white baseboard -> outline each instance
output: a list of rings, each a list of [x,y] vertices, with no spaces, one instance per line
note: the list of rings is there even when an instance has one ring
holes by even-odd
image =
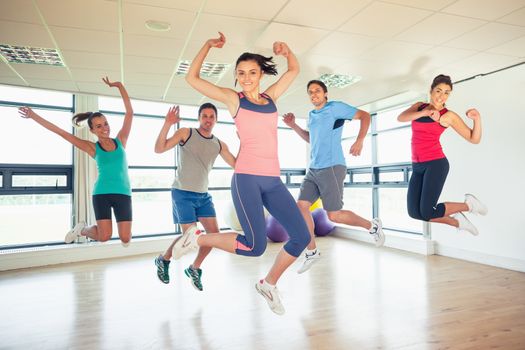
[[[172,241],[174,236],[160,237],[135,239],[128,247],[124,248],[119,241],[112,241],[104,243],[94,242],[88,243],[9,250],[0,251],[0,271],[10,270],[83,261],[148,254],[155,254],[164,251]],[[389,231],[386,231],[387,237],[384,246],[425,255],[435,254],[522,272],[525,272],[525,260],[498,256],[441,245],[433,241],[424,239],[423,237]],[[374,244],[368,232],[340,227],[336,227],[333,236]]]
[[[498,256],[485,253],[462,249],[443,245],[436,242],[435,246],[436,254],[439,255],[474,262],[521,272],[525,272],[525,260],[507,257]]]
[[[434,255],[434,241],[428,240],[421,236],[406,234],[385,230],[386,235],[387,234],[384,246],[425,255]],[[351,239],[373,244],[373,240],[368,232],[359,230],[350,229],[345,227],[337,226],[333,234],[334,236]]]
[[[9,250],[0,251],[0,271],[2,271],[25,268],[75,262],[110,258],[130,256],[152,253],[159,253],[165,251],[174,238],[174,236],[160,237],[135,239],[128,247],[123,247],[120,241],[111,241],[103,243],[98,242],[82,243],[66,245],[38,247],[34,248]]]

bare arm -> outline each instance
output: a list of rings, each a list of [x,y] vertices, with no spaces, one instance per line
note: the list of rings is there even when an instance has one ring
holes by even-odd
[[[81,150],[87,153],[92,157],[95,155],[96,147],[94,143],[86,140],[81,139],[62,129],[50,122],[40,116],[36,113],[29,107],[19,107],[19,114],[24,118],[31,119],[41,125],[45,128],[57,134]]]
[[[300,69],[299,63],[295,55],[289,48],[286,43],[282,42],[275,42],[273,45],[273,50],[275,55],[280,55],[284,56],[287,60],[288,69],[278,80],[278,81],[271,85],[265,92],[268,95],[275,101],[286,91],[295,79],[299,73]]]
[[[165,118],[165,121],[157,138],[154,149],[156,153],[162,153],[167,151],[173,148],[182,141],[186,141],[189,136],[189,128],[181,128],[176,131],[172,137],[168,138],[167,135],[169,131],[172,126],[180,121],[179,112],[179,106],[175,106],[170,108]]]
[[[133,115],[133,111],[129,96],[125,88],[121,82],[110,82],[107,76],[102,80],[110,87],[116,87],[118,88],[125,106],[125,114],[124,121],[122,127],[118,133],[117,137],[121,142],[124,148],[126,146],[127,141],[131,128]]]
[[[219,141],[221,145],[221,149],[220,154],[224,161],[233,168],[235,168],[236,158],[230,151],[228,147],[224,142],[220,141]]]
[[[473,125],[472,129],[467,126],[463,119],[459,117],[455,112],[450,111],[445,114],[442,119],[445,123],[449,124],[456,132],[466,140],[474,144],[478,144],[480,142],[482,133],[481,118],[479,112],[475,109],[469,109],[466,113],[467,117],[473,120]]]
[[[302,139],[309,143],[310,142],[309,131],[303,129],[298,125],[296,124],[295,119],[295,115],[292,113],[287,113],[283,115],[283,122],[288,126],[294,130]]]
[[[353,120],[360,120],[360,129],[356,140],[350,149],[350,154],[354,156],[360,156],[363,146],[364,140],[367,134],[370,124],[371,118],[368,112],[362,110],[358,110],[354,116]]]
[[[204,60],[212,47],[222,48],[226,40],[223,34],[219,32],[220,37],[216,39],[209,39],[196,55],[191,64],[185,79],[192,87],[204,95],[212,99],[216,100],[225,104],[230,111],[231,115],[235,115],[239,105],[239,100],[237,94],[234,90],[217,86],[200,77],[200,71]]]
[[[429,108],[418,111],[418,110],[423,103],[421,102],[417,102],[409,108],[400,114],[397,119],[401,122],[409,122],[418,119],[422,117],[427,116],[431,117],[433,120],[438,121],[440,118],[440,112],[432,108],[428,109]]]

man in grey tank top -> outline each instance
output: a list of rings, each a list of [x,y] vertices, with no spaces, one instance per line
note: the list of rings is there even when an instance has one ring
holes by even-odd
[[[180,121],[178,106],[170,108],[167,114],[162,128],[156,141],[155,148],[155,153],[162,153],[178,146],[180,153],[180,164],[177,170],[177,174],[172,187],[172,202],[174,223],[179,224],[183,233],[199,221],[207,232],[219,232],[217,220],[212,198],[208,192],[208,177],[215,160],[219,154],[233,169],[236,159],[229,150],[226,144],[213,135],[212,131],[217,121],[217,109],[212,103],[206,103],[200,106],[198,114],[199,128],[180,128],[168,139],[168,133],[171,127]],[[200,267],[203,261],[212,249],[201,247],[195,260],[184,272],[190,279],[193,286],[198,290],[203,291],[201,280],[202,271]],[[157,275],[161,282],[169,284],[169,267],[173,246],[180,237],[177,237],[166,251],[154,260],[157,267]]]

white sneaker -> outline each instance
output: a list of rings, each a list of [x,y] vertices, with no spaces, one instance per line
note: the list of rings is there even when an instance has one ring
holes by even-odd
[[[81,237],[81,233],[83,228],[86,226],[85,223],[79,222],[74,227],[74,228],[67,233],[64,239],[65,243],[70,244],[68,243],[73,243],[77,238]]]
[[[469,208],[469,212],[475,214],[485,215],[489,212],[487,206],[477,199],[474,195],[470,194],[465,194],[465,202]]]
[[[178,259],[192,250],[196,250],[198,248],[197,239],[201,233],[201,231],[197,229],[197,225],[193,225],[186,230],[180,238],[175,244],[172,250],[173,259],[177,260]]]
[[[461,230],[467,231],[473,235],[477,236],[479,233],[477,229],[472,223],[463,213],[459,212],[460,213],[456,213],[453,217],[457,220],[459,224],[458,229]]]
[[[375,247],[380,247],[384,245],[385,240],[385,236],[382,227],[382,223],[380,219],[375,217],[372,221],[372,227],[369,231],[369,233],[373,236],[375,243]]]
[[[256,287],[257,292],[263,296],[267,302],[271,310],[278,315],[282,315],[286,312],[280,300],[279,293],[276,286],[270,286],[265,280],[261,280],[255,284],[255,289]]]
[[[321,255],[319,249],[315,249],[315,250],[312,254],[305,253],[305,258],[301,266],[298,270],[297,273],[301,274],[301,273],[305,272],[310,269],[313,265],[321,259]]]

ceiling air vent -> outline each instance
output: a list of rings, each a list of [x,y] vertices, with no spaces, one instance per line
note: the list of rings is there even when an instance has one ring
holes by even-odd
[[[14,46],[6,44],[0,44],[0,53],[9,63],[19,63],[38,64],[58,66],[65,66],[59,54],[55,49],[47,48],[40,48],[25,46]]]
[[[221,77],[227,69],[228,70],[231,64],[219,63],[208,62],[204,62],[201,68],[200,75],[206,77]],[[176,72],[177,75],[186,75],[189,69],[191,61],[186,60],[180,61],[177,67]]]
[[[342,88],[344,88],[351,85],[356,83],[361,80],[361,77],[357,76],[353,76],[337,74],[324,74],[318,79],[325,83],[327,87]]]

